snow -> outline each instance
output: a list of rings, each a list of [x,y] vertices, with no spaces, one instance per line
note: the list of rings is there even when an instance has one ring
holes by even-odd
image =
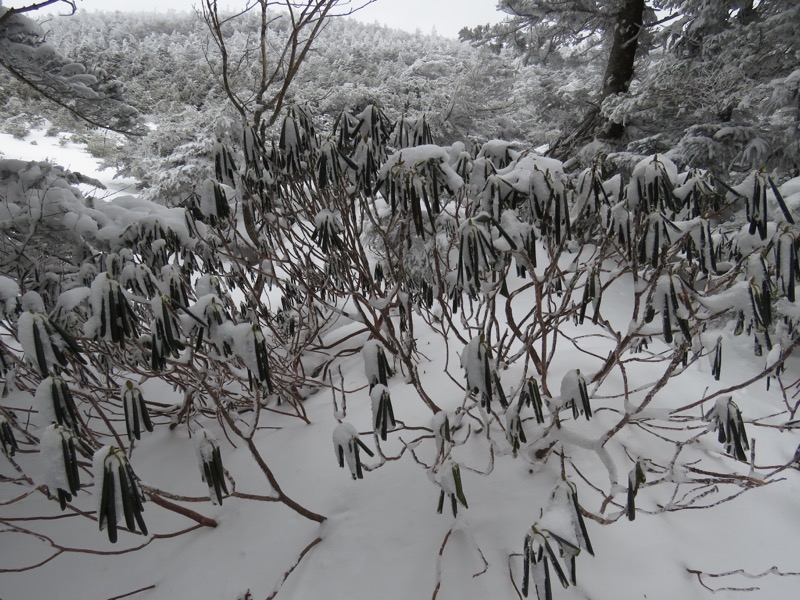
[[[461,355],[461,365],[464,371],[466,378],[468,390],[476,390],[488,397],[492,397],[492,390],[487,388],[486,382],[487,376],[485,366],[485,355],[486,355],[482,338],[479,336],[473,338],[464,348]]]
[[[636,206],[641,201],[640,194],[640,190],[645,191],[649,185],[656,183],[662,178],[669,182],[677,183],[678,169],[674,162],[662,155],[653,155],[641,160],[635,166],[631,175],[631,185],[629,189],[627,200],[630,207]]]
[[[54,377],[46,377],[41,381],[36,390],[35,397],[35,405],[38,413],[37,418],[38,424],[44,427],[56,422],[56,415],[53,403],[53,395]]]
[[[77,287],[60,294],[56,304],[55,314],[72,312],[81,304],[90,297],[91,291],[89,287]]]
[[[449,496],[455,496],[457,493],[457,486],[454,473],[456,466],[452,461],[445,461],[438,470],[439,475],[438,482],[443,492]]]
[[[234,351],[243,361],[249,370],[257,377],[259,373],[258,362],[256,352],[256,344],[264,341],[263,335],[257,327],[249,323],[228,326],[224,329],[226,338]]]
[[[214,449],[219,446],[219,443],[213,434],[206,430],[201,430],[195,438],[195,445],[201,473],[203,469],[203,463],[208,463],[212,461]]]
[[[119,289],[118,283],[114,280],[109,272],[103,271],[96,276],[90,287],[89,298],[92,310],[92,317],[84,324],[84,334],[89,337],[93,337],[99,334],[102,329],[106,329],[104,339],[111,340],[112,330],[113,325],[110,320],[109,300],[112,289]]]
[[[47,136],[46,129],[34,129],[21,140],[8,134],[0,133],[0,159],[10,159],[24,161],[49,161],[98,181],[105,185],[105,190],[89,184],[79,184],[78,186],[85,194],[107,200],[122,194],[134,191],[136,187],[136,180],[131,178],[117,177],[113,168],[102,168],[102,160],[92,157],[88,152],[85,144],[72,142],[67,134],[60,134],[55,137]]]
[[[351,423],[343,422],[337,426],[333,433],[333,438],[334,448],[337,456],[343,456],[346,463],[352,475],[353,479],[356,479],[357,467],[357,446],[358,432]]]
[[[26,310],[18,318],[18,331],[19,341],[25,354],[26,359],[39,370],[41,366],[37,358],[43,359],[48,371],[53,366],[59,364],[53,344],[62,345],[61,336],[56,333],[51,337],[47,335],[44,325],[48,317],[40,313],[32,313]],[[43,357],[38,357],[34,327],[36,329],[42,343]],[[28,295],[36,292],[28,292],[23,298]]]
[[[56,425],[50,425],[43,431],[40,441],[40,453],[44,474],[42,483],[50,488],[51,494],[55,494],[56,489],[61,489],[68,492],[70,489],[65,469],[62,445],[62,428]]]
[[[363,344],[361,352],[364,362],[364,369],[367,380],[371,385],[381,381],[379,362],[379,354],[384,352],[382,345],[376,340],[369,340]]]
[[[378,175],[379,179],[384,180],[391,174],[396,177],[398,172],[412,172],[424,166],[428,161],[438,164],[441,172],[445,179],[448,188],[454,192],[464,187],[464,181],[453,169],[449,162],[451,157],[447,149],[436,145],[423,145],[409,148],[405,148],[389,156],[380,169]]]
[[[207,179],[200,185],[200,211],[205,216],[218,216],[217,211],[217,190],[223,191],[221,186],[211,179]],[[222,192],[223,196],[223,201],[227,201],[227,197],[224,192]]]
[[[206,480],[205,468],[213,463],[215,450],[219,449],[219,443],[215,436],[208,430],[202,429],[195,437],[195,446],[198,464],[202,480],[206,482],[208,486],[209,497],[212,503],[216,505],[218,502],[214,489],[214,482],[211,480]]]
[[[379,417],[381,414],[380,410],[382,401],[386,399],[391,406],[390,394],[387,387],[378,383],[371,389],[370,394],[373,418],[373,427],[376,431],[380,430],[382,421]],[[388,412],[388,405],[385,409],[388,413],[383,417],[386,421],[388,430],[391,430],[396,424]]]
[[[123,514],[122,495],[120,492],[118,477],[118,470],[122,463],[118,454],[119,449],[112,446],[103,446],[94,453],[92,467],[93,478],[95,485],[93,493],[95,504],[95,513],[99,515],[102,501],[102,483],[105,479],[107,471],[112,471],[115,484],[114,488],[115,492],[114,496],[116,507],[115,513],[118,521]],[[107,527],[101,522],[99,530],[103,530]]]
[[[539,527],[553,533],[579,547],[580,543],[577,534],[575,525],[573,521],[573,511],[567,502],[567,498],[559,498],[554,495],[538,522]]]
[[[323,528],[297,516],[280,503],[226,498],[223,507],[196,500],[182,504],[218,521],[218,526],[153,541],[146,549],[124,554],[111,553],[152,540],[120,530],[118,547],[107,543],[94,522],[80,517],[49,520],[43,530],[59,543],[89,546],[102,554],[64,554],[32,571],[3,574],[3,596],[10,598],[111,598],[153,585],[134,597],[152,600],[171,598],[238,598],[249,589],[255,598],[268,597],[309,542],[321,538],[279,590],[278,598],[332,598],[404,600],[430,597],[439,582],[438,600],[516,597],[508,571],[519,585],[522,541],[534,522],[568,539],[576,539],[571,513],[551,493],[562,484],[558,460],[543,461],[534,455],[549,425],[537,425],[526,410],[520,413],[531,444],[512,460],[497,420],[490,426],[465,414],[464,372],[457,368],[461,356],[469,387],[482,388],[484,363],[477,331],[467,346],[452,342],[448,346],[419,327],[416,342],[421,354],[419,376],[443,411],[432,416],[400,372],[388,382],[400,428],[380,448],[387,457],[403,456],[383,464],[361,452],[365,478],[354,483],[329,455],[331,439],[354,471],[354,442],[372,429],[374,397],[385,388],[367,389],[376,372],[376,342],[341,353],[342,393],[347,395],[347,423],[338,423],[328,391],[321,391],[304,401],[310,424],[275,413],[265,417],[253,437],[286,493],[329,518]],[[565,413],[563,433],[549,439],[577,446],[570,459],[600,489],[582,488],[581,505],[600,518],[615,519],[623,510],[624,496],[615,496],[606,507],[607,493],[621,494],[617,469],[624,475],[640,455],[663,467],[669,485],[642,487],[637,498],[638,517],[633,524],[621,519],[610,525],[585,520],[597,556],[580,553],[577,588],[554,589],[556,599],[603,598],[630,600],[652,597],[697,600],[713,597],[687,569],[733,575],[703,579],[710,587],[759,587],[743,599],[794,598],[798,578],[772,574],[754,580],[736,572],[796,571],[797,542],[788,532],[800,522],[800,476],[790,467],[735,499],[704,510],[662,511],[678,505],[685,491],[695,507],[713,503],[716,496],[703,499],[703,477],[680,466],[668,470],[676,446],[646,436],[647,419],[658,419],[659,436],[687,436],[681,451],[721,471],[736,469],[714,437],[682,432],[671,412],[747,378],[777,356],[771,353],[756,361],[742,340],[725,331],[725,379],[712,383],[707,373],[691,372],[635,416],[642,422],[602,447],[598,437],[625,413],[616,373],[592,388],[593,421],[573,421]],[[194,424],[159,428],[133,447],[130,457],[143,484],[168,489],[187,498],[205,498],[207,490],[196,470],[197,456],[190,436],[203,437]],[[85,213],[105,239],[120,238],[126,227],[151,216],[176,225],[183,212],[166,213],[130,196]],[[766,428],[747,422],[748,432],[758,440],[754,479],[791,460],[800,440],[796,430],[779,431],[779,419],[768,420]],[[459,466],[470,508],[460,507],[458,518],[435,512],[440,487],[431,482],[429,466],[448,453]],[[266,495],[275,493],[254,466],[245,444],[231,445],[216,422],[213,435],[225,452],[225,465],[240,492]],[[734,396],[745,417],[783,411],[780,385],[751,387]],[[6,532],[0,535],[0,564],[13,568],[48,557],[24,536]],[[588,380],[588,359],[568,350],[568,359],[552,368],[564,380],[560,399],[576,397],[578,367]],[[642,400],[639,389],[655,379],[649,362],[662,348],[657,341],[628,374],[632,407]],[[152,531],[168,535],[193,523],[150,502],[145,516]],[[222,305],[214,277],[199,281],[193,312],[204,319],[211,303]],[[703,301],[710,312],[745,304],[748,282],[740,282],[726,294]],[[184,400],[168,383],[149,382],[147,397],[168,408]],[[221,330],[243,358],[249,355],[250,324]],[[628,304],[613,295],[602,303],[610,318],[625,326],[631,319]],[[47,388],[42,384],[35,400],[32,424],[41,428],[49,425]],[[90,297],[87,287],[77,287],[59,296],[59,307],[69,311]],[[19,317],[20,343],[30,356],[32,320],[40,316],[24,311]],[[9,313],[20,289],[0,277],[0,298]],[[726,395],[691,410],[729,412]],[[110,446],[95,454],[94,482],[99,481]],[[440,483],[447,493],[453,493],[452,469],[440,466]],[[33,498],[43,515],[60,516],[56,503]],[[3,519],[25,516],[20,503],[2,505]],[[25,406],[26,396],[14,391],[3,403]],[[779,311],[797,317],[796,305],[780,300]],[[34,296],[26,297],[23,309],[44,311]],[[519,374],[514,367],[500,374],[507,385]],[[453,441],[445,442],[442,429],[448,421]],[[11,465],[0,456],[3,473],[13,473]],[[769,244],[753,236],[752,249]],[[87,485],[99,503],[99,485]],[[748,475],[752,465],[741,465],[737,474]],[[56,453],[53,436],[43,450]],[[137,211],[129,221],[123,208]],[[735,593],[720,591],[715,597],[730,597]]]
[[[20,289],[16,281],[4,276],[0,276],[0,318],[13,313],[17,302],[16,299],[19,295]]]
[[[45,311],[43,300],[37,292],[33,291],[24,293],[20,300],[21,309],[33,313],[44,313]]]
[[[564,168],[563,163],[556,159],[533,154],[529,154],[516,161],[516,168],[526,170],[532,172],[536,171],[547,172],[551,174],[564,173]]]
[[[572,369],[567,372],[562,379],[560,389],[561,393],[560,400],[560,407],[572,406],[575,413],[579,412],[583,413],[582,389],[586,387],[586,383],[579,369]]]
[[[273,461],[278,479],[295,497],[315,497],[314,508],[328,515],[323,544],[312,551],[278,596],[371,599],[376,585],[387,600],[429,597],[436,582],[438,546],[454,522],[447,506],[444,515],[435,515],[437,492],[411,461],[392,463],[392,467],[367,473],[357,487],[334,466],[328,447],[320,448],[319,439],[331,423],[329,408],[319,401],[310,406],[313,425],[306,436],[301,428],[291,426],[259,442],[270,456],[293,448],[304,456],[301,470]],[[141,595],[148,600],[188,595],[200,598],[235,597],[247,589],[265,598],[301,549],[318,534],[313,526],[296,519],[275,504],[253,505],[227,497],[223,506],[211,509],[195,503],[189,506],[222,520],[218,528],[153,543],[148,550],[118,557],[96,556],[86,561],[67,555],[45,566],[35,578],[14,574],[3,575],[8,597],[38,597],[57,586],[65,600],[118,595],[155,583],[156,588]],[[705,597],[683,566],[715,572],[750,566],[755,573],[773,566],[793,571],[792,563],[781,558],[780,547],[765,547],[762,540],[771,539],[791,548],[794,544],[785,536],[786,520],[800,517],[790,498],[800,492],[797,477],[790,477],[770,492],[757,490],[713,511],[686,511],[658,516],[640,515],[634,525],[622,521],[606,527],[586,520],[597,557],[578,556],[578,590],[556,590],[557,598],[578,599],[586,589],[594,597],[630,600],[652,595],[654,582],[664,597],[698,599]],[[533,476],[518,463],[498,460],[490,486],[480,476],[461,469],[470,509],[459,510],[459,535],[452,535],[440,566],[442,585],[439,598],[477,600],[499,589],[514,595],[507,576],[508,553],[521,551],[524,532],[539,517],[538,510],[549,502],[548,480],[555,481],[557,474],[546,472]],[[204,487],[195,467],[181,469],[181,433],[158,431],[134,452],[138,473],[149,482],[197,494]],[[795,588],[793,578],[772,577],[753,582],[763,590],[747,598],[790,598]],[[237,449],[225,461],[243,491],[259,488],[244,469],[244,456]],[[78,522],[63,533],[71,540],[80,539],[84,528],[86,540],[97,540],[97,527]],[[146,515],[152,530],[161,523],[182,527],[184,522],[157,516],[159,509],[148,504]],[[93,576],[73,580],[67,591],[58,581],[87,567]],[[478,550],[486,556],[490,568],[480,577],[471,577],[483,569]],[[622,563],[628,576],[623,587],[615,576]],[[755,558],[742,539],[749,539],[761,556]],[[363,412],[357,402],[351,409],[351,419]],[[337,442],[345,442],[354,432],[350,426]],[[716,552],[708,552],[708,539],[715,539]],[[590,496],[580,500],[595,509]],[[735,533],[724,524],[738,522]],[[387,587],[385,581],[403,582]],[[788,499],[776,506],[775,498]]]

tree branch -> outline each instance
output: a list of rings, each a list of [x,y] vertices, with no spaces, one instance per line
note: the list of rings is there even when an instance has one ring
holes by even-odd
[[[44,0],[40,2],[35,2],[29,5],[17,8],[15,7],[8,8],[0,17],[0,26],[7,20],[16,14],[22,14],[39,10],[51,5],[61,3],[67,4],[70,8],[70,12],[63,15],[64,16],[70,16],[77,11],[75,0]]]

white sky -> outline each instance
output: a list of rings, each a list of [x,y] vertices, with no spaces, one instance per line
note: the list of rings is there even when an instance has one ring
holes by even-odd
[[[462,27],[500,21],[501,15],[496,9],[496,0],[378,0],[354,16],[359,20],[370,23],[375,22],[412,32],[418,29],[424,33],[430,33],[434,27],[440,35],[455,38]],[[199,0],[78,0],[78,9],[93,10],[149,11],[189,11]],[[245,1],[226,0],[220,3],[233,6],[243,6]],[[6,0],[6,6],[24,5],[29,3]]]

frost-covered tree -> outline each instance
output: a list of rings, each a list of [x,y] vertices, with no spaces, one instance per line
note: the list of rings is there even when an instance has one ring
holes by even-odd
[[[524,56],[524,62],[546,62],[553,54],[558,55],[565,50],[598,55],[596,47],[600,46],[605,66],[601,87],[597,95],[597,105],[607,98],[627,91],[633,78],[635,61],[640,41],[645,35],[645,17],[648,7],[645,0],[605,0],[586,2],[582,0],[552,2],[548,0],[504,0],[498,4],[498,8],[509,15],[508,19],[490,30],[471,31],[467,29],[462,31],[461,38],[479,43],[492,39],[503,43]],[[591,132],[612,139],[619,138],[623,132],[622,124],[611,121],[598,127],[591,120]],[[596,107],[592,112],[593,117],[597,115]]]
[[[202,13],[220,57],[219,70],[215,73],[233,106],[243,119],[259,130],[263,120],[267,126],[272,125],[281,113],[288,91],[306,57],[330,18],[351,15],[375,0],[309,0],[305,2],[293,2],[280,0],[259,0],[247,3],[241,11],[228,15],[220,13],[217,0],[203,0]],[[232,25],[247,17],[253,29],[252,36],[240,40],[240,47],[234,48],[228,34]],[[240,35],[245,32],[240,29],[235,32]],[[280,40],[273,39],[276,33]]]
[[[800,154],[797,143],[797,64],[793,57],[798,51],[798,7],[796,3],[774,0],[755,3],[705,3],[683,13],[659,34],[665,45],[663,51],[651,55],[631,91],[608,102],[603,110],[610,117],[627,123],[633,152],[669,151],[676,160],[697,166],[744,172],[767,163],[796,170]]]
[[[582,107],[585,117],[579,124],[572,119],[562,123],[562,138],[549,150],[554,155],[568,154],[594,138],[616,141],[611,149],[626,149],[641,156],[652,151],[673,151],[672,158],[699,166],[744,170],[763,164],[768,157],[789,166],[797,162],[794,59],[797,49],[797,4],[780,0],[757,2],[723,2],[652,0],[618,0],[587,2],[552,2],[545,0],[512,0],[500,3],[500,8],[510,15],[501,25],[479,31],[463,30],[462,38],[477,44],[493,41],[501,43],[528,62],[547,62],[555,67],[568,58],[594,62],[601,77],[595,89],[581,88],[595,97],[590,105]]]
[[[139,113],[127,103],[122,84],[102,69],[88,67],[82,63],[67,59],[53,46],[45,40],[43,29],[25,14],[49,6],[63,3],[71,12],[75,12],[75,2],[64,0],[51,0],[19,6],[0,6],[0,65],[15,78],[51,102],[55,103],[89,124],[124,133],[141,133]]]

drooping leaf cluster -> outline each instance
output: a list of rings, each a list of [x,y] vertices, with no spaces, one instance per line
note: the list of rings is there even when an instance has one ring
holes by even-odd
[[[309,108],[293,106],[281,126],[285,134],[272,146],[249,128],[241,152],[220,142],[215,147],[216,179],[209,178],[207,201],[170,207],[128,196],[105,203],[83,200],[62,170],[47,165],[0,161],[4,184],[3,243],[19,259],[2,258],[2,357],[13,394],[37,396],[49,409],[61,440],[55,488],[66,507],[80,490],[79,472],[92,452],[99,463],[93,483],[100,492],[100,523],[114,538],[122,515],[129,530],[146,531],[141,513],[145,496],[128,460],[130,448],[147,442],[145,432],[163,425],[185,428],[202,439],[199,464],[212,501],[221,504],[230,480],[221,463],[221,443],[196,430],[220,426],[250,441],[265,410],[306,418],[303,402],[323,386],[339,389],[332,375],[338,360],[362,350],[376,444],[392,443],[402,427],[392,373],[398,369],[435,417],[428,436],[436,447],[430,471],[442,504],[467,508],[460,447],[468,433],[465,417],[491,432],[505,423],[494,443],[509,455],[546,459],[557,438],[598,421],[597,386],[605,376],[649,343],[659,348],[646,356],[667,366],[665,381],[699,359],[713,360],[715,377],[721,374],[723,343],[736,338],[751,340],[756,356],[766,352],[771,375],[797,343],[795,295],[797,276],[796,181],[757,172],[735,185],[704,171],[682,170],[664,155],[646,157],[627,173],[607,173],[608,165],[598,164],[577,174],[521,145],[495,140],[471,150],[464,143],[436,146],[424,120],[393,119],[376,106],[342,114],[330,132],[318,127]],[[421,379],[417,329],[438,330],[459,352],[465,382],[462,405],[453,413],[452,399],[431,397]],[[589,548],[540,522],[529,538],[526,560],[545,587],[549,568],[573,581],[575,548]],[[354,426],[342,422],[333,435],[337,462],[359,480],[384,456],[369,449]],[[555,352],[574,322],[615,343],[609,357],[588,351],[592,368]],[[743,422],[731,408],[710,415],[726,451],[740,459],[747,446]],[[633,280],[629,330],[611,324],[608,295],[622,276]],[[37,447],[37,431],[4,405],[4,449],[16,446]],[[148,383],[167,383],[176,391],[173,403],[143,393]]]

